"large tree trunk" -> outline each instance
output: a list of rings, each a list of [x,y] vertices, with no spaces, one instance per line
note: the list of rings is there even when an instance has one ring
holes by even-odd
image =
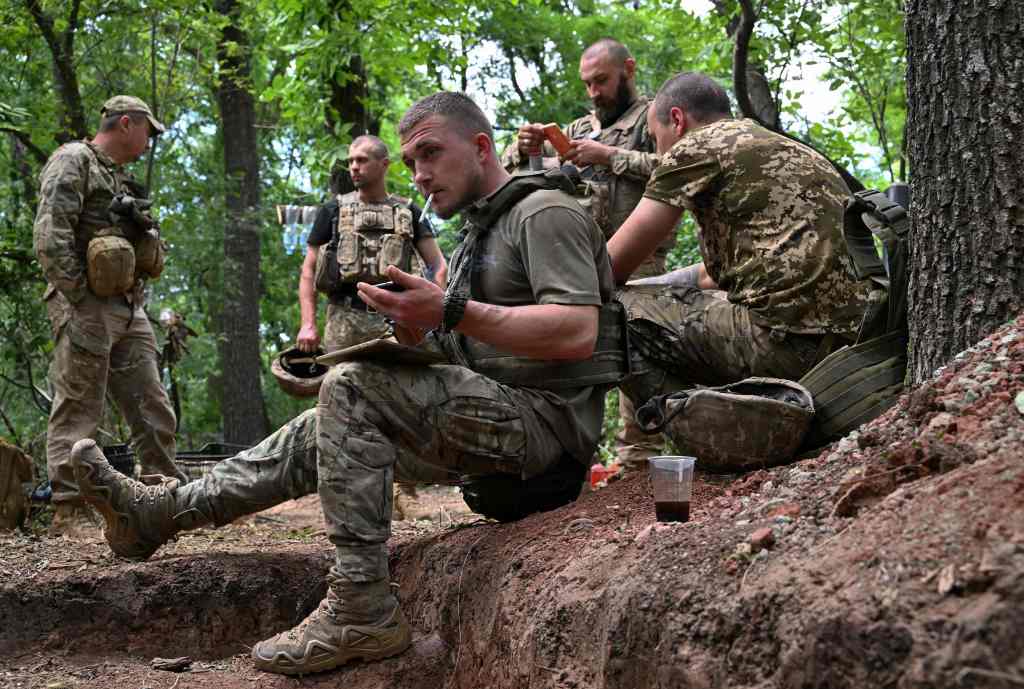
[[[368,94],[367,77],[362,57],[357,54],[350,57],[347,73],[349,79],[341,84],[337,76],[329,82],[330,106],[327,110],[326,125],[329,131],[333,132],[336,123],[351,123],[350,134],[352,140],[364,134],[379,134],[380,122],[367,110],[365,102]],[[339,162],[331,172],[330,190],[332,194],[343,194],[354,190],[347,168],[344,164]]]
[[[224,152],[227,215],[224,233],[224,290],[220,322],[219,355],[221,375],[221,404],[225,442],[252,444],[267,435],[269,425],[261,389],[261,356],[259,336],[260,314],[260,223],[257,212],[260,201],[259,171],[254,98],[249,88],[250,79],[249,38],[240,25],[238,0],[219,0],[214,7],[229,20],[221,31],[217,52],[220,77],[216,94],[220,110]]]
[[[913,192],[911,212],[912,266],[910,293],[911,370],[913,382],[918,382],[1021,310],[1024,299],[1024,92],[1024,8],[1018,0],[907,0],[906,13],[908,56],[908,143]]]

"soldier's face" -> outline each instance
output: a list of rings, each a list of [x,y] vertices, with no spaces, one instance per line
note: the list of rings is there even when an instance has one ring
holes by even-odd
[[[122,119],[120,123],[124,133],[125,151],[129,163],[138,160],[145,153],[149,146],[151,135],[151,128],[148,122],[145,118],[140,118],[139,122],[133,121],[131,117],[126,115]]]
[[[685,132],[685,120],[679,108],[672,108],[669,113],[669,122],[661,123],[658,119],[655,112],[656,108],[652,106],[648,109],[647,118],[648,131],[655,140],[657,155],[664,155],[674,144],[680,140]]]
[[[586,87],[588,97],[591,101],[603,125],[607,126],[615,121],[628,107],[632,99],[631,76],[626,65],[616,63],[604,52],[596,55],[584,56],[580,64],[580,77]]]
[[[481,198],[483,186],[483,158],[481,154],[481,136],[490,146],[490,139],[481,134],[471,137],[449,122],[442,116],[435,115],[425,119],[415,126],[402,138],[401,147],[403,162],[412,171],[414,182],[425,197],[433,194],[432,209],[443,219],[450,218],[467,206]]]
[[[387,158],[375,158],[371,143],[360,143],[349,148],[349,171],[353,184],[356,189],[373,186],[379,183],[385,178],[389,162]]]

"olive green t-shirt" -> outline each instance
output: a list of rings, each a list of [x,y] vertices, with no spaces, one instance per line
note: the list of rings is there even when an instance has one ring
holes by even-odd
[[[500,217],[480,240],[484,243],[477,251],[477,263],[472,274],[473,300],[504,306],[551,304],[599,307],[612,299],[614,283],[603,235],[593,220],[572,196],[560,191],[540,190],[532,193]],[[552,391],[533,388],[519,388],[526,400],[549,425],[566,452],[585,462],[589,460],[600,436],[606,386],[588,386],[574,389]],[[463,346],[470,358],[494,353],[494,347],[463,337]]]
[[[728,294],[729,301],[749,307],[753,318],[763,326],[795,333],[848,333],[856,331],[867,304],[870,288],[867,281],[857,281],[842,233],[844,201],[849,194],[844,182],[828,161],[808,147],[763,128],[751,120],[724,119],[688,132],[663,157],[644,192],[647,198],[692,211],[698,223],[701,252],[710,277]]]

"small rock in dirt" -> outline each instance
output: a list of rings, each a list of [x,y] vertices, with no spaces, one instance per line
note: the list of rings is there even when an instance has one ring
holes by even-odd
[[[957,589],[959,585],[957,578],[957,571],[955,563],[945,566],[939,573],[938,578],[937,590],[940,596],[945,596]]]
[[[162,658],[156,657],[151,660],[151,666],[153,669],[173,672],[183,672],[188,670],[193,662],[191,658],[187,657],[169,658]]]
[[[1015,398],[1014,403],[1019,413],[1024,414],[1024,389],[1017,394]]]
[[[791,502],[789,503],[785,503],[773,508],[766,516],[770,518],[785,517],[794,520],[801,514],[801,508],[799,504]]]
[[[749,541],[752,551],[756,553],[771,547],[775,542],[775,536],[771,527],[762,527],[751,534]]]
[[[737,545],[734,554],[735,556],[744,558],[749,556],[752,552],[752,548],[750,542],[742,542]]]
[[[766,481],[761,487],[761,492],[765,494],[770,493],[774,487],[773,481]]]
[[[954,419],[953,415],[947,412],[940,412],[933,417],[928,423],[928,429],[946,429],[950,424],[954,422]]]

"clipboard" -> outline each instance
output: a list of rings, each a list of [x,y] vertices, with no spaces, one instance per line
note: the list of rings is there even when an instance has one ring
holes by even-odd
[[[447,357],[439,352],[431,351],[426,349],[404,345],[389,339],[377,339],[315,357],[315,362],[329,366],[348,361],[357,361],[362,360],[401,364],[419,365],[448,364]]]

